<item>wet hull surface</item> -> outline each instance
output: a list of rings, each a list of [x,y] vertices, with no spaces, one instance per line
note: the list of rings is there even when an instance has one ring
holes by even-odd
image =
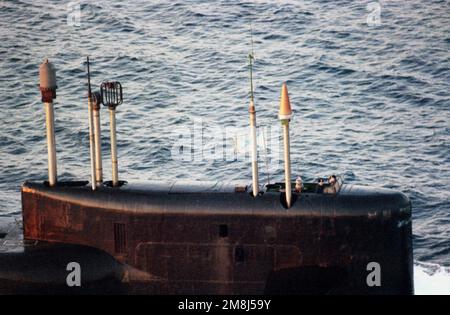
[[[305,195],[299,196],[292,209],[287,210],[282,207],[279,194],[265,194],[261,198],[251,199],[247,193],[230,193],[225,187],[199,194],[194,188],[188,194],[159,187],[130,187],[113,191],[106,189],[94,193],[87,187],[58,187],[52,190],[43,185],[27,184],[23,188],[24,234],[27,239],[44,241],[33,248],[50,252],[45,257],[57,256],[62,258],[52,262],[62,273],[60,280],[67,274],[64,264],[71,259],[82,262],[83,270],[89,270],[98,277],[94,280],[114,279],[115,285],[107,284],[110,290],[136,294],[407,294],[413,293],[410,203],[404,195],[386,190],[374,192],[356,187],[346,187],[340,196],[330,196]],[[382,268],[382,285],[378,287],[367,286],[368,266],[369,262],[378,262]],[[45,248],[45,242],[67,243]],[[27,256],[33,261],[40,261],[37,257]],[[94,268],[94,261],[103,261]],[[35,251],[25,250],[28,256]],[[49,261],[42,261],[41,265],[46,265]]]

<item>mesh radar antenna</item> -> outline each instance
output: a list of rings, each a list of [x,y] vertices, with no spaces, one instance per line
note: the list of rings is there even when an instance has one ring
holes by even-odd
[[[112,172],[112,187],[119,187],[118,170],[117,150],[116,123],[116,107],[123,103],[123,98],[122,85],[118,81],[110,82],[106,81],[101,84],[101,99],[103,105],[109,108],[110,118],[110,136],[111,150]]]

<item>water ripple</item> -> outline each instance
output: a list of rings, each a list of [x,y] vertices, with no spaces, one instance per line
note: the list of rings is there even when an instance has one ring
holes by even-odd
[[[0,176],[1,214],[17,214],[20,210],[19,186],[27,179],[43,180],[46,176],[46,158],[44,112],[38,89],[38,65],[46,56],[57,65],[56,134],[60,179],[89,178],[86,89],[84,61],[86,55],[91,55],[94,86],[107,79],[120,80],[124,87],[125,102],[118,110],[118,139],[120,175],[130,181],[160,178],[249,180],[251,172],[248,163],[239,160],[179,162],[171,158],[170,146],[175,129],[191,129],[193,120],[201,118],[206,125],[243,128],[247,127],[248,77],[246,59],[250,49],[249,22],[254,30],[256,104],[259,126],[277,126],[277,105],[281,82],[287,80],[295,115],[292,125],[292,158],[295,172],[301,172],[305,178],[337,172],[344,174],[348,181],[398,189],[408,194],[413,202],[415,256],[418,260],[450,265],[450,196],[447,191],[450,184],[450,94],[450,39],[448,35],[448,9],[439,1],[383,1],[380,26],[367,26],[367,3],[347,1],[332,2],[250,1],[242,3],[238,1],[134,1],[119,4],[104,0],[81,2],[80,25],[68,25],[68,3],[23,0],[1,3],[0,93],[4,95],[0,117],[3,132],[0,136]],[[103,129],[105,166],[109,160],[108,122],[104,118]],[[282,178],[282,169],[269,173],[270,178]],[[263,165],[261,178],[268,178]],[[105,167],[105,178],[111,175]]]

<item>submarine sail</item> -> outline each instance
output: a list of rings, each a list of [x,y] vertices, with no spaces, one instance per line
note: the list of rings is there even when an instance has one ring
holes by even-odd
[[[289,138],[285,143],[286,168],[284,181],[258,185],[257,175],[252,181],[230,182],[203,182],[151,181],[143,183],[130,183],[118,180],[117,161],[113,161],[113,180],[104,182],[100,173],[95,171],[101,167],[101,154],[91,147],[92,181],[56,181],[56,164],[53,154],[55,141],[49,141],[49,182],[26,181],[21,187],[23,224],[23,237],[17,232],[1,231],[0,254],[0,282],[24,289],[34,286],[50,288],[52,283],[65,284],[66,267],[61,263],[65,259],[79,259],[90,272],[92,281],[108,279],[107,286],[114,292],[144,294],[413,294],[413,267],[411,203],[405,194],[390,189],[374,188],[346,183],[338,176],[306,183],[299,179],[292,182],[289,155]],[[96,101],[96,110],[101,111],[99,103],[108,104],[113,121],[112,144],[115,151],[115,107],[122,102],[122,86],[117,81],[106,85],[104,91],[117,94],[105,101],[103,93],[93,92],[94,100],[89,96],[90,116]],[[284,84],[279,116],[289,137],[288,126],[291,113],[286,87]],[[30,276],[26,262],[28,257],[39,264],[32,266],[39,276]],[[100,135],[98,128],[91,128],[91,140]],[[52,82],[50,92],[48,102],[52,101],[56,82]],[[11,237],[18,237],[12,248]]]

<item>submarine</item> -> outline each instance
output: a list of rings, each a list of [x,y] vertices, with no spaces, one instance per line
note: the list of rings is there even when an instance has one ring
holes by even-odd
[[[249,111],[252,161],[252,180],[199,182],[163,181],[159,180],[137,183],[118,180],[115,109],[124,101],[120,82],[102,82],[100,90],[92,93],[88,60],[88,104],[90,137],[91,179],[65,182],[57,180],[53,101],[56,97],[56,69],[47,59],[40,67],[40,88],[45,109],[48,155],[48,181],[27,181],[21,186],[22,206],[22,223],[11,220],[0,225],[0,293],[35,293],[44,294],[73,293],[184,295],[276,295],[321,294],[405,295],[414,294],[411,202],[406,195],[398,191],[347,183],[338,175],[307,182],[291,177],[289,126],[292,114],[287,85],[283,82],[278,117],[282,125],[284,148],[284,180],[261,184],[258,177],[256,133],[256,112],[254,103],[252,74]],[[104,181],[102,173],[100,116],[101,104],[109,109],[111,142],[112,180]],[[79,285],[70,286],[68,282],[71,270],[68,266],[74,262],[79,265],[81,277]],[[250,54],[250,74],[252,67],[252,54]]]

